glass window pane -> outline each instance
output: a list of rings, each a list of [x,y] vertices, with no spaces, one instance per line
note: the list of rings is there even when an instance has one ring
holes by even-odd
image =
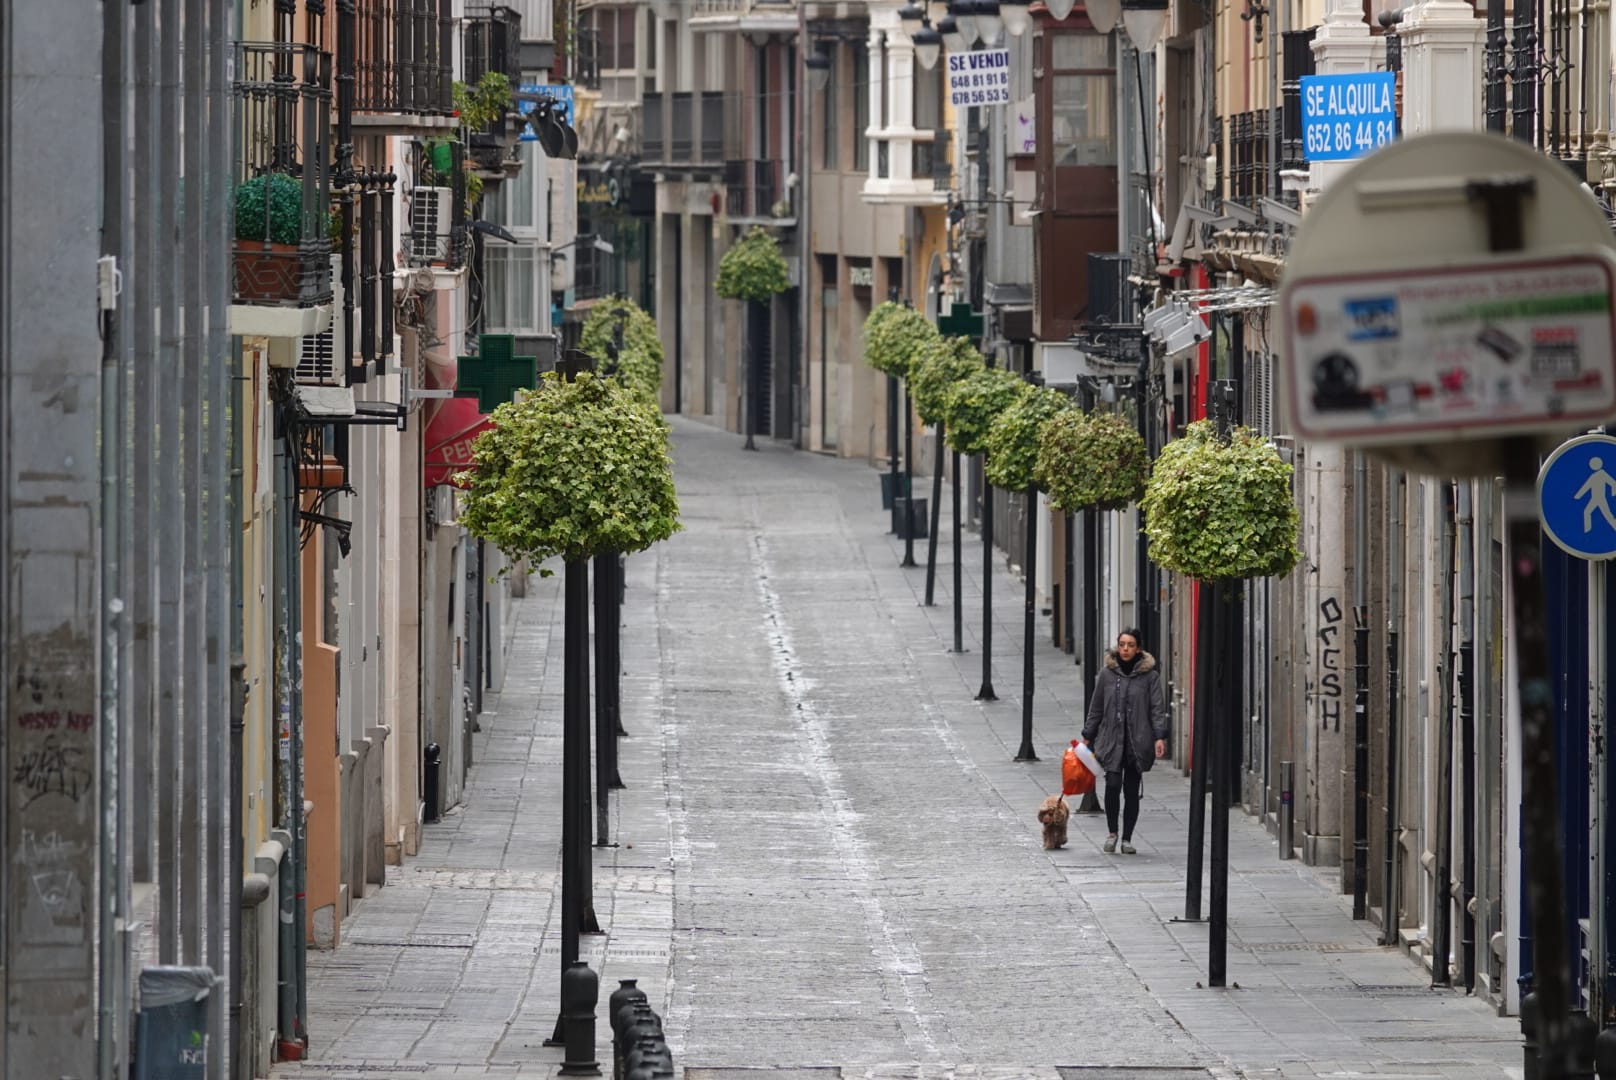
[[[635,48],[635,28],[636,8],[623,8],[617,10],[617,43],[616,66],[620,69],[633,69],[635,62],[634,56]]]
[[[869,55],[867,46],[860,44],[853,48],[853,83],[854,169],[865,172],[869,166],[869,140],[866,133],[870,123],[870,100]]]
[[[536,247],[532,245],[501,245],[485,248],[485,301],[487,312],[486,325],[492,330],[515,332],[535,332]]]
[[[1117,163],[1115,125],[1114,77],[1109,75],[1054,76],[1051,110],[1052,121],[1053,165],[1058,166],[1108,166]]]
[[[1052,68],[1056,70],[1077,70],[1108,69],[1114,67],[1110,56],[1109,37],[1090,34],[1063,34],[1052,38]]]

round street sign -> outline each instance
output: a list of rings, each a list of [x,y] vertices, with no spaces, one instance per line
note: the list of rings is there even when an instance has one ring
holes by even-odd
[[[1588,435],[1570,440],[1554,451],[1543,465],[1538,476],[1539,513],[1544,531],[1552,541],[1571,555],[1588,560],[1603,560],[1616,557],[1616,436]]]
[[[1283,407],[1298,438],[1359,447],[1399,468],[1451,476],[1498,475],[1525,450],[1546,453],[1567,436],[1616,417],[1616,243],[1595,200],[1564,167],[1519,142],[1486,133],[1444,132],[1411,138],[1376,151],[1336,178],[1303,219],[1288,257],[1279,299]]]

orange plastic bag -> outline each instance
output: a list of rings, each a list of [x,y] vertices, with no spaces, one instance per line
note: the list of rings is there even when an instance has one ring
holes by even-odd
[[[1078,740],[1072,740],[1070,747],[1064,753],[1062,763],[1062,789],[1064,795],[1075,796],[1087,794],[1094,789],[1096,781],[1095,775],[1078,755]]]

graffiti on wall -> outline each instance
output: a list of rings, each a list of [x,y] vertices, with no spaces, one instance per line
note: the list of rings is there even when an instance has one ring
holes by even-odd
[[[1321,729],[1340,731],[1344,702],[1342,672],[1344,609],[1336,597],[1328,596],[1319,605],[1320,624],[1318,632],[1319,646],[1319,673],[1317,696]]]

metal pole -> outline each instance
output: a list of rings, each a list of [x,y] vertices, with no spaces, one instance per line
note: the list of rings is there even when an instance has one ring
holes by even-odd
[[[615,675],[611,665],[608,623],[613,619],[611,597],[612,584],[609,564],[615,563],[616,553],[603,553],[595,557],[593,600],[594,626],[593,640],[595,660],[596,693],[594,706],[596,750],[595,759],[595,806],[596,814],[595,847],[613,847],[609,842],[609,792],[614,764],[610,756],[615,737],[610,709],[610,682]]]
[[[1293,860],[1295,856],[1294,845],[1294,763],[1290,761],[1281,761],[1279,771],[1280,786],[1279,849],[1280,860]]]
[[[944,440],[943,425],[939,420],[935,429],[934,470],[930,510],[930,526],[928,536],[927,570],[924,599],[924,606],[933,606],[939,526],[940,521],[942,485],[944,470]]]
[[[308,1045],[307,946],[307,878],[308,844],[304,807],[305,797],[304,775],[305,765],[303,687],[303,637],[300,534],[296,482],[296,460],[289,447],[285,460],[290,511],[284,524],[288,534],[290,651],[293,666],[292,697],[292,780],[294,787],[292,815],[294,845],[295,921],[294,946],[296,1009],[294,1037],[306,1049]]]
[[[1185,921],[1199,921],[1202,917],[1202,886],[1208,769],[1208,759],[1213,734],[1211,668],[1209,653],[1214,636],[1215,587],[1197,580],[1194,584],[1197,600],[1194,679],[1195,697],[1192,714],[1190,795],[1187,847]]]
[[[914,558],[914,534],[913,480],[912,409],[907,381],[903,385],[903,441],[904,463],[904,536],[905,546],[902,567],[913,567],[918,565]]]
[[[1062,607],[1063,646],[1065,652],[1078,656],[1077,651],[1075,627],[1075,594],[1076,590],[1075,527],[1074,515],[1068,512],[1062,514],[1064,587],[1061,599]]]
[[[1019,762],[1037,762],[1039,759],[1033,746],[1033,703],[1035,683],[1034,672],[1036,603],[1037,489],[1029,488],[1025,496],[1027,504],[1026,517],[1027,521],[1024,569],[1025,583],[1022,711],[1022,727],[1021,744],[1015,757]]]
[[[1387,662],[1388,666],[1387,687],[1385,822],[1382,929],[1382,945],[1397,945],[1400,917],[1400,904],[1398,892],[1399,845],[1398,768],[1399,719],[1401,710],[1399,676],[1399,639],[1398,622],[1402,609],[1404,476],[1397,471],[1388,474],[1389,544]]]
[[[761,314],[764,310],[762,301],[753,300],[747,302],[747,346],[744,352],[745,378],[745,392],[743,396],[745,416],[744,423],[746,437],[743,449],[755,451],[754,433],[756,409],[756,389],[758,369],[757,358],[754,354],[761,342],[760,323]]]
[[[1441,660],[1439,666],[1441,683],[1438,749],[1438,779],[1435,829],[1434,896],[1432,945],[1432,985],[1451,985],[1452,887],[1452,834],[1453,758],[1455,732],[1453,666],[1454,575],[1457,551],[1453,483],[1443,483],[1442,557],[1444,561],[1439,590],[1443,623]]]
[[[1225,796],[1230,780],[1229,774],[1232,761],[1224,746],[1237,715],[1219,706],[1226,701],[1229,690],[1225,660],[1228,652],[1227,583],[1219,581],[1208,588],[1213,598],[1211,623],[1214,633],[1210,642],[1208,666],[1213,673],[1215,702],[1207,703],[1208,740],[1205,746],[1197,746],[1197,756],[1208,755],[1211,759],[1210,883],[1208,985],[1212,987],[1226,986],[1226,944],[1228,865],[1228,800]]]
[[[964,653],[963,638],[962,562],[963,557],[961,507],[961,474],[962,458],[960,452],[956,450],[951,452],[953,584],[953,653]]]
[[[1459,693],[1462,833],[1461,907],[1462,917],[1461,946],[1461,979],[1467,992],[1474,992],[1476,971],[1476,919],[1474,909],[1477,867],[1476,834],[1476,723],[1473,692],[1474,674],[1475,589],[1473,539],[1472,484],[1465,480],[1459,484],[1457,508],[1459,577],[1458,599],[1460,639],[1457,676]],[[1602,770],[1596,766],[1594,773],[1596,786],[1602,778]],[[1595,800],[1603,819],[1603,801]]]
[[[1370,769],[1369,760],[1369,611],[1367,603],[1368,559],[1367,509],[1368,502],[1366,457],[1360,451],[1354,455],[1354,660],[1355,682],[1354,715],[1354,788],[1353,919],[1362,920],[1368,917]]]
[[[908,493],[901,490],[899,482],[900,471],[898,452],[899,426],[898,408],[899,389],[897,376],[889,373],[886,378],[887,404],[887,443],[889,463],[889,488],[892,500],[891,506],[896,506],[895,500]],[[894,515],[892,521],[897,521]]]
[[[1552,679],[1545,628],[1545,605],[1541,565],[1541,529],[1535,513],[1511,511],[1509,527],[1511,581],[1521,716],[1523,823],[1533,843],[1525,846],[1527,903],[1533,954],[1533,988],[1538,1004],[1538,1054],[1543,1080],[1558,1080],[1568,1074],[1571,1015],[1568,944],[1562,900],[1564,856],[1554,735]],[[1528,476],[1512,475],[1505,505],[1535,504]],[[1535,450],[1514,458],[1535,464]]]
[[[286,858],[278,873],[279,922],[277,971],[279,995],[277,1029],[282,1043],[295,1043],[298,1025],[295,977],[296,906],[294,866],[298,856],[293,805],[295,791],[292,731],[294,709],[292,691],[293,669],[290,606],[293,596],[290,579],[290,566],[297,533],[288,529],[285,515],[293,500],[287,490],[286,439],[274,439],[274,495],[280,512],[272,530],[275,568],[274,621],[276,661],[275,700],[277,723],[276,751],[280,822],[287,833]]]
[[[585,903],[579,853],[589,854],[581,838],[583,805],[587,797],[579,782],[582,773],[580,757],[587,755],[587,749],[580,746],[579,728],[587,726],[587,634],[589,593],[586,562],[581,559],[567,559],[564,571],[563,704],[562,849],[562,934],[560,968],[561,975],[560,992],[565,991],[565,972],[579,957],[579,938],[582,931],[582,913]],[[565,1046],[562,1017],[559,1010],[555,1030],[545,1046]]]
[[[981,647],[982,651],[982,682],[974,700],[989,702],[998,700],[991,681],[992,651],[991,645],[992,621],[993,536],[994,517],[993,488],[987,481],[984,473],[982,486],[983,502],[981,525],[984,557],[982,586],[983,628]]]

